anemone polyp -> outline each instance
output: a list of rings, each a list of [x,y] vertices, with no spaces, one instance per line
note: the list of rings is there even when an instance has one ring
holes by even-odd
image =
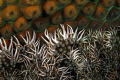
[[[40,31],[45,29],[48,25],[48,19],[46,18],[40,17],[36,19],[32,22],[32,26],[30,26],[36,30],[36,31]]]
[[[95,12],[95,16],[100,19],[104,17],[105,17],[106,11],[105,9],[99,6],[98,5]]]
[[[40,6],[36,5],[32,6],[24,7],[23,6],[22,11],[24,15],[27,19],[34,19],[39,17],[41,13],[41,9]]]
[[[12,26],[9,24],[4,24],[4,26],[0,28],[0,32],[3,37],[7,39],[11,37],[12,36],[14,32]]]
[[[51,19],[51,23],[54,24],[58,24],[62,22],[63,18],[62,19],[62,14],[59,12],[57,12],[53,14],[50,19]]]
[[[13,20],[17,19],[20,13],[19,8],[17,5],[9,5],[11,6],[7,6],[3,11],[3,14],[6,20]]]
[[[68,5],[64,8],[64,16],[69,19],[70,18],[74,18],[77,14],[77,8],[72,4]]]
[[[85,4],[88,0],[75,0],[75,3],[79,6],[81,6]]]
[[[94,12],[95,8],[94,9],[95,5],[94,3],[87,3],[82,9],[83,14],[88,15],[90,15]]]
[[[43,9],[45,10],[46,14],[51,15],[56,12],[57,8],[57,3],[54,1],[47,1],[44,6]]]
[[[102,2],[103,6],[107,7],[108,8],[114,5],[115,4],[115,0],[103,0]]]
[[[91,20],[87,17],[80,15],[78,15],[76,19],[76,23],[78,26],[78,27],[82,28],[88,25],[90,21]]]
[[[19,31],[17,32],[25,30],[28,26],[28,24],[27,20],[23,17],[19,17],[14,23],[15,24],[13,24],[15,29],[17,30],[15,31]]]

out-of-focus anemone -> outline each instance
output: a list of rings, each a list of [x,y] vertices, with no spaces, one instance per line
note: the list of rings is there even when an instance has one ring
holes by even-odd
[[[108,14],[106,18],[112,20],[113,20],[119,16],[120,11],[116,8],[112,8]]]
[[[67,19],[74,18],[77,14],[77,8],[72,4],[69,5],[64,8],[64,14],[65,18],[69,18]]]
[[[47,27],[49,23],[47,18],[40,17],[34,20],[33,21],[32,25],[31,26],[35,31],[39,31],[43,30]]]
[[[119,8],[120,6],[120,1],[118,0],[0,0],[0,13],[3,18],[2,19],[0,22],[0,27],[4,27],[3,23],[4,24],[11,24],[15,22],[16,22],[17,19],[22,16],[26,19],[29,24],[29,25],[26,29],[28,28],[32,28],[35,32],[44,31],[45,28],[49,26],[58,26],[59,24],[63,24],[64,22],[69,21],[75,22],[75,26],[78,26],[78,30],[82,28],[87,29],[98,29],[102,27],[106,27],[107,29],[107,26],[103,26],[106,22],[110,22],[109,27],[113,25],[116,26],[120,25],[119,23],[120,15],[119,16],[120,12]],[[15,27],[12,27],[14,32],[16,32],[12,34],[16,35],[22,31],[25,31],[25,29],[23,29],[19,31],[19,30],[17,31]],[[35,22],[37,21],[38,24],[38,18],[41,18],[40,24],[39,23],[37,27],[36,24],[35,27],[31,24],[35,24]],[[74,29],[76,28],[72,25],[70,26],[74,27]],[[3,37],[1,34],[0,37]],[[41,24],[44,23],[45,21],[45,24]],[[115,22],[118,21],[118,23]],[[46,23],[47,25],[47,26],[45,25]],[[1,23],[2,20],[2,25]],[[42,26],[39,26],[40,25]]]
[[[76,19],[76,24],[77,24],[79,28],[81,28],[85,27],[89,24],[90,20],[89,18],[84,16],[78,15]]]
[[[51,33],[52,33],[60,27],[58,26],[50,26],[46,28],[48,29],[47,30]]]
[[[18,32],[21,31],[25,30],[28,26],[28,24],[27,20],[23,17],[19,17],[13,24],[14,29]]]
[[[57,11],[57,3],[54,1],[47,1],[44,6],[43,9],[45,10],[46,14],[51,15]]]
[[[75,21],[69,20],[67,21],[65,21],[62,23],[65,27],[66,29],[68,24],[74,29],[76,28],[76,24]]]
[[[102,2],[103,6],[108,7],[106,8],[113,6],[115,2],[115,0],[103,0]]]
[[[83,14],[88,15],[92,15],[93,11],[94,13],[95,7],[94,9],[95,5],[94,3],[88,3],[81,9],[83,13]]]
[[[90,22],[89,27],[90,29],[95,30],[100,29],[100,26],[102,26],[103,22],[102,20],[94,20]]]
[[[14,32],[12,26],[9,24],[4,24],[4,26],[0,28],[0,33],[4,38],[8,39],[12,36]]]
[[[38,18],[41,14],[42,11],[41,10],[40,6],[36,5],[35,6],[31,6],[25,7],[22,8],[23,15],[28,19],[33,19]]]
[[[85,4],[88,0],[74,0],[76,5],[81,6]]]
[[[103,8],[99,6],[98,5],[95,11],[95,17],[99,19],[104,18],[106,14],[106,10]]]
[[[63,20],[62,15],[60,12],[57,12],[53,14],[50,18],[52,20],[50,20],[52,24],[60,24],[62,21]]]
[[[17,19],[20,13],[19,8],[17,5],[9,5],[11,6],[7,6],[3,11],[4,18],[7,20],[13,20]]]

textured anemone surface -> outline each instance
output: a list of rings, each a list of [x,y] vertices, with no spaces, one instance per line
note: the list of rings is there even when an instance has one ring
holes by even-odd
[[[91,30],[83,30],[85,29],[80,30],[79,31],[77,27],[74,31],[73,28],[69,25],[65,26],[61,24],[59,28],[53,32],[49,33],[47,29],[44,32],[44,37],[42,37],[42,39],[37,38],[35,31],[31,32],[27,31],[26,33],[25,31],[25,36],[21,35],[20,34],[20,38],[14,35],[10,40],[7,40],[3,38],[0,38],[0,79],[5,80],[119,80],[120,78],[120,72],[119,74],[120,68],[120,64],[119,66],[120,58],[120,47],[119,38],[118,34],[119,30],[112,27],[108,30],[104,31],[101,29],[95,31]],[[21,43],[19,39],[23,40]],[[42,44],[39,43],[42,42]]]
[[[71,22],[73,22],[72,23],[68,25],[74,26],[74,28],[75,30],[77,26],[79,30],[80,29],[91,29],[95,30],[101,28],[104,30],[108,29],[111,26],[120,26],[120,1],[118,0],[0,0],[0,37],[4,37],[6,39],[11,39],[9,38],[14,34],[18,35],[19,34],[22,32],[27,31],[27,29],[31,29],[32,32],[34,30],[37,34],[39,31],[39,33],[43,32],[46,28],[50,27],[54,27],[58,28],[59,24],[65,24]],[[10,25],[11,27],[7,29],[6,27],[8,27]],[[9,34],[10,37],[7,36]],[[10,29],[12,30],[8,30],[8,29]],[[24,19],[21,19],[22,18]]]

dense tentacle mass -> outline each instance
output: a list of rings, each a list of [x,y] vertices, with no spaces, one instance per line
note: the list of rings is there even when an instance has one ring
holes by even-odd
[[[120,58],[119,55],[120,45],[119,41],[118,32],[120,30],[111,27],[108,31],[98,30],[94,31],[90,30],[86,30],[82,29],[83,30],[78,30],[78,28],[74,31],[70,25],[69,26],[68,24],[66,28],[64,25],[60,24],[60,28],[56,30],[52,33],[49,33],[47,29],[44,31],[45,37],[41,37],[45,43],[45,44],[40,45],[40,39],[36,38],[36,34],[33,30],[32,35],[28,32],[25,33],[26,37],[21,35],[21,39],[23,39],[23,40],[22,44],[16,36],[11,37],[10,41],[3,38],[0,38],[0,75],[1,79],[18,80],[108,80],[115,80],[120,79],[119,66],[120,68],[119,62]]]

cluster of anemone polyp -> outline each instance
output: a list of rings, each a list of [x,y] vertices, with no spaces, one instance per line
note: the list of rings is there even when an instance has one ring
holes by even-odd
[[[117,36],[117,29],[111,28],[107,31],[98,30],[94,31],[90,30],[82,30],[78,31],[78,27],[75,32],[69,24],[66,28],[65,26],[61,24],[61,28],[58,29],[53,32],[55,33],[48,33],[47,28],[44,32],[45,36],[41,38],[44,40],[45,44],[41,45],[40,43],[40,39],[36,39],[36,34],[33,30],[33,36],[31,36],[29,32],[26,32],[26,37],[21,36],[24,42],[24,44],[21,43],[16,36],[11,37],[9,45],[8,46],[4,38],[0,38],[0,79],[5,80],[116,80],[120,79],[120,75],[119,70],[120,66],[119,63],[120,59],[118,50],[119,46],[117,42],[120,40]]]
[[[73,28],[78,27],[80,30],[81,28],[88,29],[97,29],[101,28],[105,30],[109,28],[109,27],[113,25],[116,26],[120,26],[120,0],[0,0],[0,37],[2,37],[6,39],[10,39],[12,35],[18,35],[25,31],[32,30],[30,31],[34,30],[36,33],[41,35],[41,31],[44,31],[44,29],[53,27],[57,28],[59,24],[64,24],[64,25],[68,24],[75,27]]]

